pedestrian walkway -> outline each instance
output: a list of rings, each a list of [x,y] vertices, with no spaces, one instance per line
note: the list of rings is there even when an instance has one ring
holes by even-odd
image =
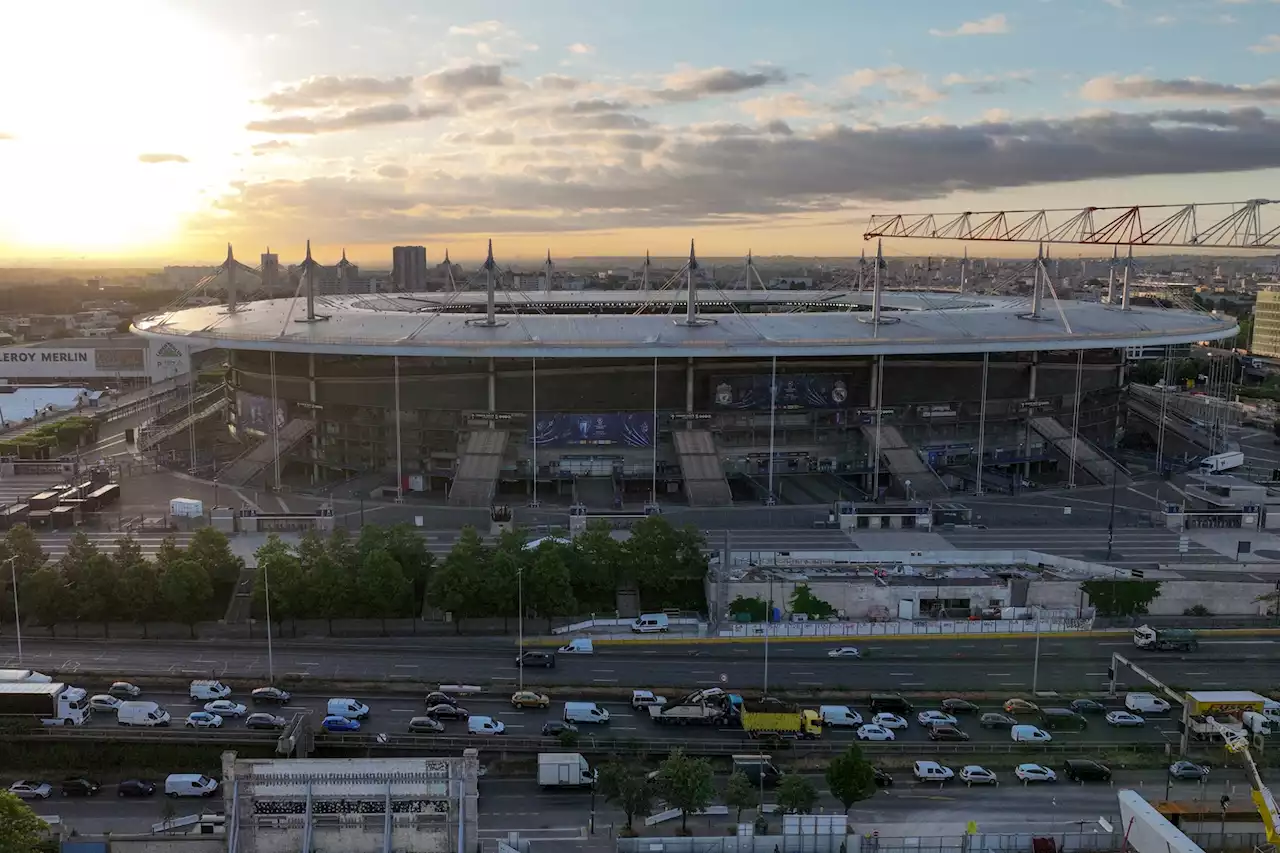
[[[0,478],[0,505],[5,505],[25,502],[29,498],[65,482],[67,478],[60,474],[51,474],[47,475],[19,476]]]
[[[179,547],[186,547],[195,534],[186,532],[147,531],[139,531],[132,534],[134,541],[138,543],[144,556],[151,558],[155,556],[164,540],[169,536],[173,536]],[[73,534],[37,534],[36,539],[51,561],[56,561],[67,553]],[[117,531],[84,531],[86,537],[101,550],[109,553],[114,552],[117,542],[124,534]]]
[[[1063,527],[1030,529],[981,529],[948,531],[942,534],[951,545],[962,550],[1033,550],[1064,557],[1108,564],[1124,568],[1155,568],[1162,563],[1194,563],[1221,562],[1220,554],[1193,541],[1188,543],[1188,553],[1179,552],[1179,534],[1173,531],[1156,529],[1117,528],[1108,559],[1108,528]]]

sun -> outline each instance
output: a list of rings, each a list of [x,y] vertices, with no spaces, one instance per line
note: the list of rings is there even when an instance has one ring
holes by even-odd
[[[0,30],[10,34],[0,55],[0,80],[5,80],[0,112],[0,132],[11,138],[0,142],[0,255],[120,255],[154,251],[175,241],[184,216],[200,208],[207,192],[226,185],[239,167],[234,152],[246,148],[244,127],[251,105],[246,71],[234,40],[199,18],[159,2],[124,0],[109,3],[65,0],[55,3],[0,4]],[[138,159],[144,154],[177,154],[187,162],[143,163]]]

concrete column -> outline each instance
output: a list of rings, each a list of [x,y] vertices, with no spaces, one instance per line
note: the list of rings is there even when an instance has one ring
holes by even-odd
[[[313,460],[311,478],[312,485],[318,484],[320,477],[320,468],[318,460],[320,454],[321,436],[320,423],[322,410],[318,408],[317,384],[315,366],[315,355],[311,352],[308,356],[308,374],[309,400],[316,408],[312,408],[312,413],[317,422],[317,428],[312,431],[311,438],[312,456]]]
[[[694,410],[694,359],[690,356],[687,360],[686,373],[686,413],[692,414]]]
[[[459,851],[475,849],[478,841],[478,784],[479,772],[478,749],[465,749],[463,753],[458,807],[461,812],[461,819],[458,824],[463,836],[456,847]]]
[[[1038,368],[1040,357],[1039,352],[1033,352],[1029,375],[1029,383],[1028,400],[1036,399],[1037,390]],[[1026,426],[1026,451],[1029,457],[1032,431],[1031,426],[1031,419],[1034,415],[1034,411],[1028,410]],[[1029,480],[1031,472],[1031,463],[1029,459],[1024,464],[1024,478]]]
[[[488,384],[488,411],[492,413],[496,412],[496,367],[495,358],[488,358],[488,374],[487,378]],[[488,425],[490,429],[495,428],[495,422],[491,420]]]
[[[868,404],[868,409],[874,413],[878,411],[878,384],[879,380],[878,371],[879,360],[878,358],[870,360],[870,379]],[[876,474],[872,479],[878,481],[878,460],[873,460],[873,464],[876,469]],[[872,499],[875,500],[875,487],[879,484],[876,482],[872,489]],[[875,454],[874,447],[871,452]],[[878,415],[873,415],[873,417],[878,417]]]

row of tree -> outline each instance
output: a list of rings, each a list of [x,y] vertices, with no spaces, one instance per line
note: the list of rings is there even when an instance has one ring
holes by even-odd
[[[674,750],[653,775],[632,762],[611,761],[601,768],[599,780],[600,789],[606,800],[615,803],[626,815],[629,831],[636,815],[651,812],[656,801],[682,811],[682,833],[687,833],[687,816],[711,805],[717,796],[713,768],[708,758],[687,756],[682,750]],[[833,759],[826,769],[825,778],[829,792],[848,810],[854,803],[872,796],[876,792],[875,771],[856,744],[851,744],[846,751]],[[805,775],[784,774],[778,785],[775,798],[777,807],[783,814],[810,814],[820,798],[817,788]],[[725,804],[735,810],[739,824],[744,810],[757,809],[761,806],[760,787],[739,770],[730,775],[723,795]]]

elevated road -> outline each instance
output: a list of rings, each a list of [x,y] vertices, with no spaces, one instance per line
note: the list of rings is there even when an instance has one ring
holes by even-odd
[[[1034,638],[980,638],[975,636],[921,640],[879,640],[822,643],[776,642],[769,644],[769,688],[814,691],[986,691],[1024,693],[1031,689],[1035,655]],[[517,684],[513,639],[425,637],[394,640],[275,641],[274,670],[277,680],[314,681]],[[650,687],[690,689],[722,685],[738,691],[758,691],[764,681],[764,644],[752,642],[688,644],[675,642],[640,643],[598,647],[591,656],[558,655],[556,668],[526,670],[528,684],[619,689]],[[72,683],[89,680],[89,674],[266,680],[269,666],[266,643],[48,640],[27,636],[22,661],[18,661],[9,640],[0,667],[24,667],[63,674]],[[1213,689],[1272,689],[1280,680],[1279,636],[1228,633],[1204,637],[1196,653],[1140,653],[1135,656],[1155,674],[1175,685]],[[1109,634],[1089,637],[1041,636],[1037,689],[1098,692],[1104,685],[1111,653],[1136,654],[1126,634]],[[866,658],[828,658],[828,649],[842,644],[860,645]]]

